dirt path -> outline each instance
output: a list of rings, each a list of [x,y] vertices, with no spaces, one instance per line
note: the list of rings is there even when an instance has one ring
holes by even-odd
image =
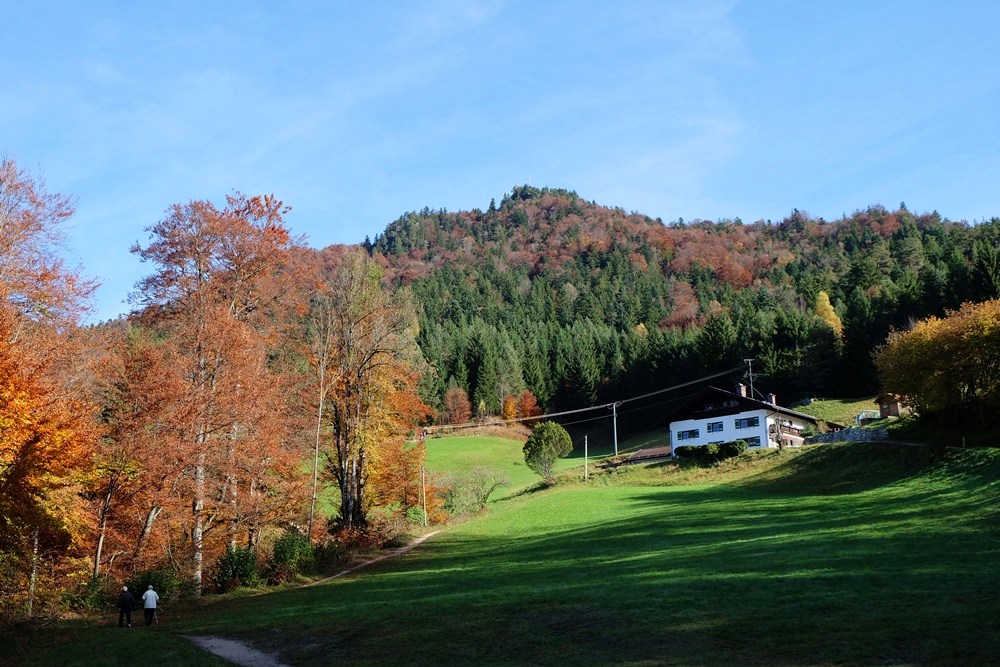
[[[228,661],[243,667],[290,667],[272,656],[252,648],[246,644],[239,641],[213,636],[203,636],[181,635],[181,637],[190,641],[203,650],[218,656]]]
[[[289,667],[271,655],[257,650],[240,641],[213,636],[179,635],[185,639],[190,641],[203,650],[243,667]],[[434,531],[416,539],[405,545],[386,552],[372,559],[347,568],[329,577],[303,585],[304,587],[317,585],[345,575],[367,566],[405,553],[441,531]]]
[[[437,530],[422,536],[401,547],[385,552],[370,560],[359,563],[341,571],[329,577],[305,584],[301,587],[307,587],[321,584],[340,577],[344,576],[362,568],[389,558],[398,556],[412,549],[431,537],[437,534],[440,530]]]

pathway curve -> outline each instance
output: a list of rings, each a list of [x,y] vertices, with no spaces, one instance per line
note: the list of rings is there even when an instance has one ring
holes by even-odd
[[[290,667],[279,661],[273,656],[255,649],[247,644],[240,641],[215,636],[179,635],[204,650],[242,667]],[[348,574],[362,568],[377,562],[400,555],[412,549],[424,541],[441,531],[434,531],[420,537],[401,547],[385,552],[374,558],[352,566],[341,571],[329,577],[303,585],[302,587],[314,586]]]

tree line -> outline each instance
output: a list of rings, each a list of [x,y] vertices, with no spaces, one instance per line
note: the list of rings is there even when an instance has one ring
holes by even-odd
[[[640,394],[753,359],[759,390],[776,393],[786,404],[811,396],[862,396],[876,392],[880,383],[872,354],[893,330],[908,328],[915,321],[1000,295],[1000,218],[976,224],[948,221],[936,213],[913,214],[902,203],[894,212],[877,205],[831,222],[795,210],[782,221],[667,222],[585,201],[572,191],[521,186],[485,210],[454,213],[426,210],[403,215],[364,247],[387,268],[387,276],[413,293],[420,324],[418,341],[433,374],[424,380],[424,399],[446,419],[442,398],[456,389],[466,393],[474,409],[498,415],[505,397],[531,391],[545,411],[576,408]]]
[[[417,393],[421,364],[414,309],[405,292],[384,290],[381,267],[359,247],[334,249],[321,254],[306,248],[284,224],[288,208],[272,196],[230,195],[222,208],[205,200],[173,205],[132,250],[150,269],[136,287],[131,316],[92,328],[79,325],[95,285],[58,258],[61,224],[74,213],[68,197],[46,193],[42,181],[7,159],[0,170],[0,576],[0,611],[5,618],[60,609],[68,596],[105,595],[117,582],[144,572],[171,572],[182,589],[197,595],[217,580],[211,573],[228,553],[250,553],[288,531],[316,542],[386,535],[421,502],[416,488],[424,447],[406,445],[407,437],[431,414]],[[436,512],[434,493],[420,511]]]

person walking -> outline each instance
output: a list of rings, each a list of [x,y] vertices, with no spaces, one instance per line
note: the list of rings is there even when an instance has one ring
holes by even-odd
[[[142,600],[144,604],[144,611],[145,625],[150,626],[156,619],[157,602],[160,599],[150,583],[142,596]]]
[[[124,627],[127,622],[127,627],[132,628],[132,611],[134,604],[134,598],[127,586],[123,586],[119,594],[118,601],[119,615],[119,619],[118,623],[119,627]]]

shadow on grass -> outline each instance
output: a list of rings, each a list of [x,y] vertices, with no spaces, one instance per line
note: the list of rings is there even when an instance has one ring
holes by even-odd
[[[222,602],[190,610],[171,624],[174,632],[238,636],[294,665],[614,665],[993,664],[1000,651],[1000,574],[996,567],[1000,527],[981,521],[997,488],[991,485],[1000,457],[922,465],[880,463],[876,452],[872,464],[881,468],[881,485],[870,474],[854,493],[795,468],[784,471],[798,481],[759,480],[749,485],[557,488],[508,503],[489,515],[447,530],[404,556],[324,585]],[[813,462],[830,470],[831,462],[821,457]]]
[[[771,492],[806,494],[852,494],[905,480],[921,473],[937,462],[938,458],[930,448],[905,446],[877,443],[854,443],[850,444],[813,446],[787,462],[741,481],[741,485],[747,488]]]
[[[498,513],[439,536],[397,562],[388,562],[365,574],[326,586],[275,594],[261,607],[244,602],[227,605],[227,616],[196,619],[201,632],[241,632],[261,648],[276,650],[291,664],[821,664],[910,664],[989,663],[1000,649],[997,600],[997,526],[970,531],[954,519],[968,515],[977,493],[914,484],[838,495],[773,494],[756,487],[587,488],[539,494],[516,513]]]

